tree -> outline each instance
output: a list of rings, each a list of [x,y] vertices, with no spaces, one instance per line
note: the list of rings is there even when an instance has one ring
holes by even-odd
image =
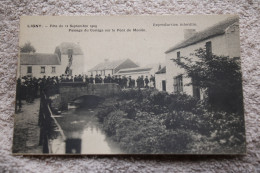
[[[24,44],[20,49],[21,52],[24,53],[29,53],[34,52],[32,53],[36,52],[36,49],[32,46],[30,42],[28,42]]]
[[[206,101],[210,107],[216,109],[220,109],[229,112],[243,112],[243,105],[242,82],[242,78],[240,62],[240,58],[233,58],[225,56],[219,56],[212,54],[208,53],[205,48],[200,48],[195,51],[195,57],[182,57],[172,60],[176,63],[182,68],[184,68],[186,72],[186,77],[190,77],[192,80],[191,85],[204,89],[206,92],[207,97]]]

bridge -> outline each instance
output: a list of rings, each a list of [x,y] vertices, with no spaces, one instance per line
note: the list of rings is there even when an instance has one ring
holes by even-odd
[[[55,154],[51,144],[50,139],[53,139],[53,135],[60,136],[61,142],[65,143],[66,149],[65,153],[73,153],[72,149],[75,149],[76,153],[79,154],[81,149],[81,139],[75,139],[69,136],[69,132],[64,133],[64,129],[69,128],[65,125],[70,126],[70,121],[66,125],[62,124],[59,124],[58,120],[61,116],[55,114],[59,106],[63,105],[67,107],[68,103],[76,99],[84,96],[88,96],[107,97],[112,96],[119,92],[121,89],[118,84],[113,83],[109,83],[101,84],[103,83],[93,84],[88,84],[81,82],[67,82],[65,83],[60,83],[58,87],[59,87],[59,94],[55,94],[48,97],[45,92],[42,93],[41,98],[39,115],[40,137],[39,145],[41,145],[44,153],[48,153]],[[95,100],[90,99],[90,103],[95,102]]]
[[[105,97],[112,96],[119,92],[121,89],[118,84],[112,83],[104,83],[92,84],[88,84],[81,82],[67,82],[65,83],[60,83],[59,88],[60,95],[60,99],[61,105],[66,105],[71,101],[82,96],[92,95],[101,97]]]

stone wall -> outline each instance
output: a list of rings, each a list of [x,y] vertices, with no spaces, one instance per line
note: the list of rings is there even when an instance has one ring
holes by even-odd
[[[86,95],[93,95],[103,97],[107,97],[112,96],[119,92],[121,90],[118,84],[109,83],[105,84],[96,84],[76,83],[61,83],[60,86],[60,97],[61,105],[63,106],[77,98]]]

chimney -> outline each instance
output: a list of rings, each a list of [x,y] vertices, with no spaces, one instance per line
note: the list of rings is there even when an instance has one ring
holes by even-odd
[[[194,29],[184,29],[184,38],[185,40],[191,38],[196,32],[196,30]]]
[[[161,70],[161,64],[159,64],[158,71]]]

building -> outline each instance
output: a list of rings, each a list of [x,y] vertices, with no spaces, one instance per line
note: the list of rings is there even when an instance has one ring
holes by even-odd
[[[165,66],[159,70],[155,73],[155,86],[157,90],[162,91],[166,91],[166,66]]]
[[[203,96],[201,90],[195,87],[191,86],[186,86],[186,84],[190,83],[192,79],[186,78],[183,74],[186,72],[181,68],[174,62],[171,60],[181,57],[189,57],[196,58],[194,55],[195,50],[199,48],[206,48],[206,53],[211,54],[220,55],[232,57],[240,57],[240,47],[238,17],[233,17],[225,20],[219,23],[200,32],[195,32],[192,30],[185,32],[185,40],[166,51],[166,86],[166,91],[170,93],[175,92],[183,92],[193,96],[202,98]]]
[[[21,53],[20,56],[20,76],[29,76],[39,78],[44,76],[56,76],[58,73],[59,68],[61,64],[60,60],[57,54],[53,54],[35,53]]]
[[[70,42],[64,42],[62,43],[56,47],[55,52],[58,56],[61,63],[60,70],[59,68],[59,73],[62,74],[76,75],[83,74],[85,69],[84,60],[84,55],[81,49],[79,44],[77,44]],[[67,72],[66,70],[67,68]]]
[[[152,68],[150,67],[135,67],[137,68],[132,68],[122,69],[120,70],[116,73],[113,75],[119,76],[123,76],[127,77],[131,76],[131,78],[136,80],[139,76],[145,76],[143,77],[148,76],[148,77],[152,74],[151,72]]]
[[[128,68],[132,68],[139,67],[138,65],[131,60],[130,59],[126,59],[120,60],[110,61],[106,59],[105,61],[96,65],[96,66],[89,70],[89,73],[92,75],[96,75],[107,76],[109,73],[112,77],[112,75],[116,74],[119,70]]]
[[[63,74],[75,75],[82,74],[83,74],[84,70],[84,56],[81,49],[79,45],[74,43],[66,43],[65,42],[57,46],[55,50],[55,53],[51,54],[45,53],[20,53],[20,75],[21,77],[26,76],[38,77],[49,76],[59,76]],[[67,73],[66,72],[66,68],[67,70],[68,68]]]

